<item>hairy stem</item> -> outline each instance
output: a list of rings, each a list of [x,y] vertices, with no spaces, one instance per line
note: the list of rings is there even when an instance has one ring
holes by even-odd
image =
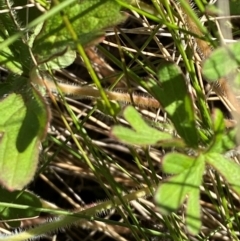
[[[74,223],[76,224],[82,220],[83,219],[93,220],[96,215],[104,210],[107,210],[115,208],[117,206],[122,205],[121,201],[119,198],[115,197],[113,201],[106,201],[96,206],[83,210],[74,212],[72,215],[64,216],[59,216],[59,218],[50,222],[48,222],[37,227],[16,234],[4,236],[0,236],[0,241],[8,240],[15,241],[22,241],[27,240],[34,237],[40,236],[49,232],[52,232],[70,225]],[[133,192],[122,197],[123,201],[127,203],[137,199],[140,198],[151,195],[151,190],[147,187],[143,188],[140,189],[140,190]],[[156,190],[156,186],[153,186],[152,189]]]
[[[35,68],[31,71],[30,75],[30,79],[33,84],[38,84],[36,85],[44,86],[51,91],[56,92],[57,92],[58,88],[66,95],[70,96],[76,99],[80,99],[85,97],[89,97],[100,98],[101,96],[99,90],[92,87],[86,86],[80,87],[82,86],[77,86],[71,85],[64,83],[59,83],[58,82],[57,87],[54,82],[47,78],[42,78],[38,73],[36,68]],[[106,94],[109,99],[109,100],[113,100],[125,103],[132,103],[132,99],[135,105],[140,106],[152,108],[156,108],[156,109],[161,107],[159,102],[155,99],[149,96],[143,96],[135,94],[129,95],[131,94],[118,92],[109,91],[105,91]]]

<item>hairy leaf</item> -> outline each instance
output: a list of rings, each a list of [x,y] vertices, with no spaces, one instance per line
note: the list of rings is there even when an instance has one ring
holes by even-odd
[[[37,167],[40,142],[44,137],[46,133],[46,130],[49,118],[47,107],[36,91],[29,91],[27,95],[23,96],[19,94],[12,94],[1,101],[2,117],[0,120],[0,173],[1,171],[0,181],[3,186],[10,190],[21,189],[30,182],[34,175]]]
[[[21,74],[25,71],[27,66],[29,66],[30,61],[30,55],[28,49],[28,47],[23,43],[22,39],[17,39],[13,44],[7,47],[3,48],[0,49],[0,65],[2,65],[9,69],[12,72],[17,74]],[[8,13],[1,13],[0,16],[0,43],[2,43],[10,36],[14,34],[19,31],[13,20],[17,21],[18,23],[18,17],[15,11],[13,11],[12,16]],[[0,3],[1,9],[6,9],[8,8],[4,0],[0,0]]]
[[[79,42],[83,45],[87,45],[93,41],[104,36],[103,28],[104,29],[110,26],[113,26],[123,21],[126,17],[120,13],[120,5],[114,1],[110,0],[93,0],[89,1],[82,1],[72,4],[63,11],[67,16],[78,36]],[[54,55],[61,55],[65,51],[67,46],[74,48],[76,44],[72,39],[62,20],[61,14],[55,14],[54,16],[48,19],[45,23],[41,32],[35,41],[33,49],[34,53],[38,55],[41,61],[43,61]]]

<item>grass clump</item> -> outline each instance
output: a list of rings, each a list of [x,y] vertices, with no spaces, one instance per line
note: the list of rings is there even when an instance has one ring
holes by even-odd
[[[32,1],[28,4],[17,1],[0,1],[2,8],[0,12],[0,23],[3,28],[0,33],[0,58],[3,80],[0,87],[2,98],[1,105],[5,118],[1,124],[2,140],[0,150],[0,161],[2,190],[1,209],[2,226],[0,240],[26,240],[41,236],[41,240],[94,240],[239,240],[239,220],[238,215],[240,170],[236,146],[238,117],[238,104],[231,82],[227,82],[230,74],[237,84],[238,50],[233,53],[232,49],[238,49],[238,43],[229,47],[223,45],[215,52],[211,52],[220,44],[209,35],[210,30],[214,35],[216,26],[206,13],[209,6],[205,1],[158,1],[97,0],[77,2],[73,1]],[[220,64],[223,56],[232,63],[231,74],[223,68],[214,68],[215,63]],[[237,36],[239,26],[235,26],[233,35]],[[18,232],[12,231],[20,226],[24,229]],[[210,86],[215,92],[207,91]],[[56,232],[63,227],[64,232]],[[229,120],[230,114],[235,120]]]

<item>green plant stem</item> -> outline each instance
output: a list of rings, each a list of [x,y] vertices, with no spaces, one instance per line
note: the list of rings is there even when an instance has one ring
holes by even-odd
[[[0,241],[8,240],[15,241],[22,241],[51,232],[78,222],[82,219],[93,220],[94,220],[94,216],[95,216],[99,213],[104,210],[107,210],[115,208],[117,206],[122,205],[122,201],[119,198],[115,197],[114,202],[110,201],[107,201],[95,206],[88,209],[76,212],[71,215],[65,216],[60,216],[57,220],[46,223],[39,226],[20,233],[11,235],[9,236],[1,237],[0,235]],[[147,196],[151,195],[151,190],[147,187],[146,187],[134,192],[126,195],[122,197],[122,198],[126,204],[127,203],[133,200]],[[156,186],[151,187],[155,190]]]

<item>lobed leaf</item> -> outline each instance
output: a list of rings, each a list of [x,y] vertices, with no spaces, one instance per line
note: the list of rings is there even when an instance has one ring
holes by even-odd
[[[159,185],[155,195],[155,200],[162,214],[167,215],[171,213],[176,211],[184,201],[187,197],[186,212],[186,219],[188,230],[193,234],[198,234],[201,224],[199,199],[200,195],[200,187],[205,166],[204,156],[201,155],[193,160],[191,157],[191,161],[186,155],[186,160],[183,165],[177,160],[183,160],[183,155],[176,153],[172,155],[170,153],[165,161],[164,159],[163,167],[165,164],[165,167],[170,163],[173,167],[172,163],[177,162],[181,167],[173,170],[173,172],[179,172],[181,168],[183,169],[179,174],[169,178],[164,183]],[[167,169],[170,167],[169,165]]]
[[[194,157],[190,157],[183,154],[177,153],[172,153],[165,155],[165,156],[162,163],[162,168],[164,172],[164,173],[171,174],[178,174],[191,167],[195,159]]]
[[[239,164],[236,163],[231,160],[226,158],[222,155],[218,153],[207,153],[206,155],[206,159],[207,163],[213,167],[221,174],[229,184],[231,189],[239,195],[240,195],[240,168]]]
[[[148,126],[137,111],[132,106],[128,106],[125,110],[123,114],[126,120],[127,120],[134,130],[121,126],[117,125],[112,128],[112,134],[116,137],[120,139],[122,141],[128,144],[137,145],[153,145],[160,141],[164,143],[164,141],[172,140],[173,139],[171,135],[167,133],[161,132],[153,128]]]

